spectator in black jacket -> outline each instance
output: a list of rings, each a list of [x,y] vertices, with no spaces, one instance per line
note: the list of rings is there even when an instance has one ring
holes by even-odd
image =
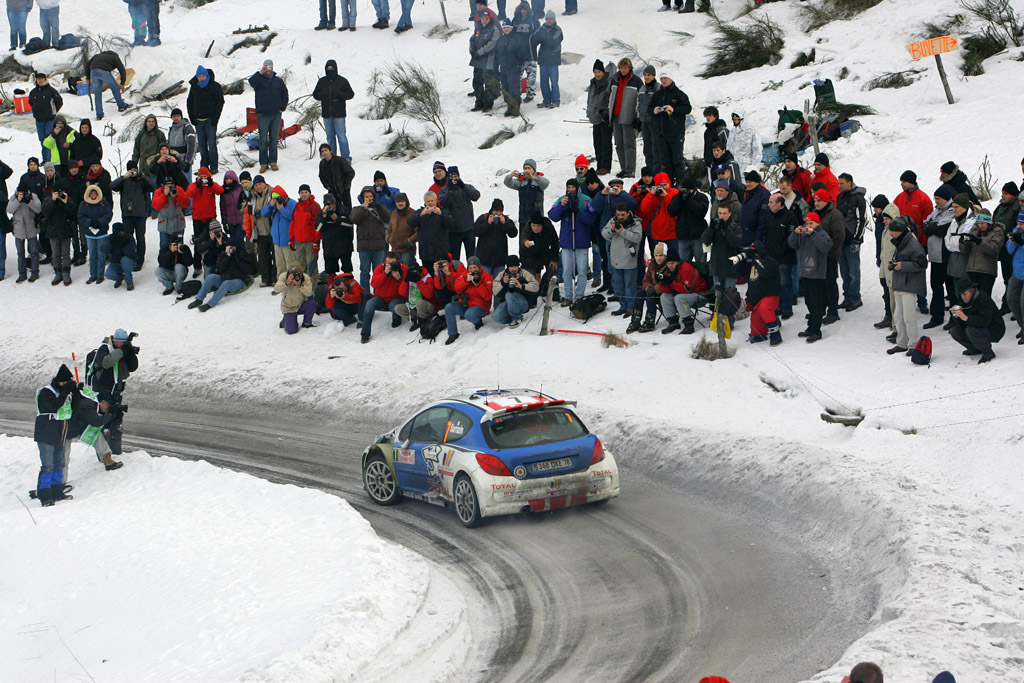
[[[332,193],[328,192],[323,197],[323,206],[316,223],[315,230],[321,234],[322,249],[325,265],[325,272],[329,275],[334,275],[340,272],[353,272],[352,260],[354,233],[354,227],[349,218],[349,207],[343,204],[339,204]],[[339,272],[339,261],[341,268]]]
[[[53,130],[54,122],[57,114],[63,106],[63,101],[57,90],[48,84],[47,77],[43,72],[35,73],[36,85],[29,93],[28,99],[36,125],[36,131],[42,150],[41,155],[44,159],[48,157],[48,153],[43,143]]]
[[[735,287],[737,278],[734,265],[729,258],[739,253],[741,245],[741,231],[736,217],[729,204],[723,203],[717,207],[717,217],[713,218],[702,236],[702,243],[711,247],[711,257],[709,271],[715,285],[721,285],[725,288]]]
[[[662,88],[650,98],[649,111],[653,116],[653,125],[658,152],[658,157],[662,172],[666,172],[674,183],[684,176],[685,168],[683,154],[686,116],[691,112],[691,105],[687,95],[676,86],[671,76],[662,73],[660,80]]]
[[[768,212],[765,217],[764,234],[763,241],[765,254],[773,259],[779,266],[779,279],[780,283],[778,313],[783,320],[789,319],[793,314],[792,309],[796,294],[797,279],[795,270],[796,260],[796,252],[790,245],[788,239],[794,228],[801,224],[801,220],[785,204],[785,198],[777,192],[771,196],[768,203]]]
[[[953,191],[954,196],[962,193],[967,194],[972,205],[976,206],[980,206],[981,202],[971,187],[968,179],[966,175],[958,166],[954,161],[946,161],[940,168],[939,178],[941,182],[949,186]]]
[[[68,427],[72,412],[72,396],[75,391],[74,377],[67,365],[62,365],[50,383],[37,391],[36,396],[37,413],[34,428],[34,438],[39,450],[41,466],[37,481],[36,496],[44,507],[53,505],[55,501],[66,498],[63,483],[63,471],[65,460],[65,450]]]
[[[513,220],[504,214],[504,206],[502,200],[494,198],[489,212],[478,217],[474,224],[473,233],[477,240],[475,255],[480,258],[482,269],[494,278],[505,269],[508,255],[508,239],[517,236],[518,231]]]
[[[526,227],[520,232],[520,256],[523,267],[531,272],[540,282],[540,296],[546,296],[550,279],[555,276],[557,282],[558,263],[560,254],[559,243],[559,236],[551,220],[538,211],[531,216]]]
[[[182,244],[182,234],[173,234],[168,243],[160,249],[157,259],[158,265],[155,272],[157,278],[165,287],[163,295],[169,295],[173,293],[180,293],[183,284],[193,263],[193,258],[190,250],[187,245]]]
[[[251,271],[251,262],[248,252],[238,237],[225,239],[218,223],[216,232],[222,234],[214,236],[214,230],[210,231],[211,239],[217,244],[209,250],[217,254],[215,263],[210,273],[206,275],[202,286],[194,301],[189,304],[188,309],[198,308],[203,313],[216,306],[225,295],[242,290],[245,286]],[[207,303],[202,302],[211,291],[213,295]],[[211,229],[215,222],[211,220]]]
[[[726,122],[720,118],[720,113],[716,106],[708,106],[702,111],[705,119],[704,144],[704,162],[708,169],[713,168],[718,163],[712,151],[712,145],[716,142],[721,142],[723,150],[728,148],[728,127]]]
[[[733,258],[737,264],[737,274],[748,279],[746,302],[751,309],[749,342],[754,343],[769,341],[771,346],[782,344],[781,325],[776,313],[779,306],[781,288],[779,263],[767,254],[766,246],[762,242],[756,241]]]
[[[91,119],[85,118],[81,120],[79,130],[75,138],[70,147],[70,159],[75,161],[82,162],[90,158],[95,157],[102,160],[103,156],[103,148],[101,140],[93,133]]]
[[[507,106],[504,116],[509,117],[518,116],[521,102],[521,78],[524,64],[528,63],[531,58],[529,42],[521,39],[522,34],[514,33],[512,21],[506,18],[502,25],[502,33],[495,47],[496,64],[504,98]]]
[[[87,78],[86,83],[91,85],[92,92],[94,92],[96,120],[103,120],[102,96],[104,84],[108,87],[113,95],[119,112],[123,112],[130,108],[124,101],[121,95],[127,81],[127,72],[121,59],[115,52],[107,50],[98,53],[91,58],[86,68]],[[112,73],[117,71],[121,81],[119,85]]]
[[[437,195],[433,192],[428,191],[424,196],[424,206],[410,216],[407,221],[408,226],[417,231],[417,240],[419,256],[425,270],[430,273],[434,273],[434,262],[440,260],[447,260],[450,246],[450,232],[454,227],[454,220],[449,211],[442,210],[439,204]]]
[[[260,174],[265,173],[269,168],[277,172],[278,140],[282,115],[288,104],[288,90],[283,80],[274,72],[272,59],[265,59],[260,70],[252,75],[248,81],[255,93],[255,104],[259,133],[259,152]]]
[[[195,128],[200,156],[200,165],[209,168],[212,172],[217,173],[219,162],[217,147],[217,128],[224,104],[223,88],[215,79],[214,72],[201,65],[197,67],[195,76],[189,81],[190,89],[186,107],[189,119]]]
[[[952,313],[950,332],[951,337],[965,348],[964,355],[969,356],[980,355],[978,363],[986,363],[995,358],[992,348],[992,344],[1000,341],[1005,332],[1005,324],[999,312],[999,308],[987,294],[979,289],[976,284],[966,278],[958,281],[957,289],[961,304],[950,308]]]
[[[54,276],[51,284],[55,286],[62,282],[68,287],[71,283],[71,269],[72,265],[71,252],[72,239],[78,234],[77,206],[65,188],[65,184],[60,180],[49,197],[45,198],[42,205],[42,215],[46,218],[47,234],[50,243]]]
[[[351,199],[351,184],[355,174],[354,169],[346,158],[335,153],[328,143],[322,143],[319,148],[321,159],[319,166],[319,177],[322,185],[327,193],[331,194],[346,207],[346,212],[352,208]]]
[[[151,197],[157,186],[150,178],[139,173],[136,162],[128,160],[126,174],[113,181],[110,186],[111,191],[119,193],[122,221],[128,234],[134,236],[137,247],[137,258],[134,271],[141,271],[145,258],[146,249],[145,238],[146,221],[151,210]]]
[[[136,242],[123,223],[112,223],[110,236],[108,240],[106,256],[108,263],[105,274],[107,279],[114,279],[114,288],[120,288],[123,281],[126,285],[127,291],[134,291],[133,274],[138,259]]]
[[[696,181],[691,178],[683,178],[680,182],[682,189],[674,195],[668,207],[668,215],[676,218],[676,248],[679,259],[685,262],[704,262],[706,259],[701,238],[708,226],[707,217],[710,200],[708,196],[698,190]]]
[[[354,97],[354,93],[347,79],[338,73],[336,60],[332,59],[325,63],[325,76],[319,78],[312,94],[313,98],[320,102],[327,139],[327,143],[332,153],[351,163],[351,156],[346,131],[347,101]],[[346,196],[334,191],[338,188],[327,188],[339,198]],[[350,202],[346,202],[346,206],[350,206]]]
[[[171,181],[178,187],[187,188],[190,184],[183,170],[184,166],[183,162],[171,148],[166,141],[159,144],[159,154],[150,161],[148,166],[157,186],[163,186],[166,182]]]

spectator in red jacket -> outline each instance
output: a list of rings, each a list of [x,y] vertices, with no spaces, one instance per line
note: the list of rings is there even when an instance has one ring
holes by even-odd
[[[640,212],[650,216],[650,234],[655,242],[664,242],[671,244],[676,241],[675,218],[669,215],[668,209],[672,199],[679,191],[673,187],[667,173],[658,173],[654,179],[655,186],[652,192],[647,193],[640,204]]]
[[[901,186],[903,191],[895,198],[894,203],[900,210],[900,215],[910,217],[917,227],[917,237],[922,246],[927,247],[927,238],[922,229],[923,223],[933,212],[934,206],[930,197],[918,187],[916,173],[908,169],[900,177]]]
[[[316,223],[322,208],[314,199],[309,184],[302,184],[299,189],[299,199],[293,211],[289,229],[289,246],[291,250],[296,252],[295,259],[302,264],[315,283],[319,278],[318,261],[321,239],[321,235],[316,229]]]
[[[812,177],[810,171],[801,167],[798,161],[798,157],[796,153],[791,152],[785,156],[782,176],[788,179],[794,191],[809,205],[812,203],[812,193],[811,189]]]
[[[209,230],[210,221],[217,218],[217,196],[223,193],[222,186],[213,181],[211,171],[203,165],[199,170],[195,181],[190,184],[186,191],[186,196],[191,200],[192,206],[193,239],[197,241],[200,235],[205,235]],[[198,259],[197,268],[193,276],[198,278]]]
[[[444,344],[449,345],[453,343],[460,337],[457,326],[457,318],[462,317],[471,322],[478,331],[483,325],[483,319],[490,311],[493,292],[493,281],[491,276],[482,269],[479,258],[473,256],[468,259],[468,268],[455,279],[455,299],[445,307],[445,313],[449,337]]]
[[[392,314],[392,328],[401,326],[401,318],[396,311],[397,306],[407,300],[409,288],[406,278],[407,272],[407,267],[400,263],[398,255],[394,251],[390,251],[385,254],[384,262],[376,267],[371,278],[371,284],[373,295],[365,304],[362,316],[361,343],[368,343],[372,332],[372,321],[375,313],[379,310],[389,310]]]
[[[820,153],[816,155],[814,162],[814,171],[810,178],[810,183],[819,182],[824,183],[826,190],[829,194],[830,200],[833,204],[837,201],[840,190],[837,177],[831,171],[829,157],[824,153]]]
[[[334,319],[339,320],[347,327],[363,316],[365,303],[369,300],[370,296],[359,284],[351,273],[346,272],[328,277],[328,291],[324,304]]]
[[[416,331],[424,323],[434,316],[440,306],[436,296],[435,279],[431,272],[414,262],[407,267],[408,295],[408,302],[397,305],[396,312],[405,320],[412,318],[410,331]]]

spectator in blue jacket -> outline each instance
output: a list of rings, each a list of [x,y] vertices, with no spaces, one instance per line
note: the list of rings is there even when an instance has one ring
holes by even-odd
[[[263,63],[261,70],[253,74],[249,79],[249,83],[255,92],[255,105],[259,135],[259,153],[260,173],[265,173],[268,168],[277,172],[277,147],[282,115],[288,104],[288,91],[286,85],[273,69],[273,61],[267,58]]]
[[[389,186],[386,176],[382,171],[378,170],[374,174],[374,181],[373,188],[375,201],[379,202],[383,206],[390,212],[396,211],[395,196],[401,191],[398,187]]]
[[[270,201],[265,205],[261,212],[261,216],[271,219],[271,230],[270,235],[274,248],[278,280],[285,271],[286,272],[288,263],[292,260],[290,241],[290,226],[293,212],[297,204],[296,200],[289,198],[286,191],[279,185],[273,188]]]
[[[742,246],[746,247],[757,241],[761,241],[763,237],[766,217],[769,211],[768,204],[771,194],[761,183],[761,176],[757,171],[751,170],[744,175],[745,187],[742,197],[742,206],[740,214],[740,223],[742,239]]]
[[[555,108],[560,106],[559,75],[559,66],[561,62],[561,48],[563,37],[561,28],[557,25],[554,11],[548,10],[544,15],[544,20],[533,36],[533,41],[537,47],[537,51],[541,86],[542,102],[536,106],[543,108]]]
[[[582,298],[587,284],[588,256],[592,239],[591,231],[597,217],[590,208],[588,199],[580,193],[578,181],[574,179],[566,181],[566,193],[549,209],[548,216],[552,221],[561,221],[559,239],[560,255],[563,272],[564,292],[561,302],[561,306],[570,306],[574,300]]]

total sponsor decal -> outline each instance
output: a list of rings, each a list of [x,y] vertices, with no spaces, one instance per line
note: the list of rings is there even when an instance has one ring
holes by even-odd
[[[604,470],[591,471],[591,476],[594,477],[610,476],[612,474],[611,470],[606,469]]]

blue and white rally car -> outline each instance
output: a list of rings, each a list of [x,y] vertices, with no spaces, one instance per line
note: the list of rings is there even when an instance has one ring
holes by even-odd
[[[532,390],[484,390],[435,402],[420,410],[404,424],[377,438],[362,454],[363,486],[372,500],[379,505],[392,505],[405,496],[453,508],[460,521],[469,528],[478,525],[484,517],[551,510],[608,500],[619,495],[619,478],[615,460],[572,410],[576,402],[559,400]]]

